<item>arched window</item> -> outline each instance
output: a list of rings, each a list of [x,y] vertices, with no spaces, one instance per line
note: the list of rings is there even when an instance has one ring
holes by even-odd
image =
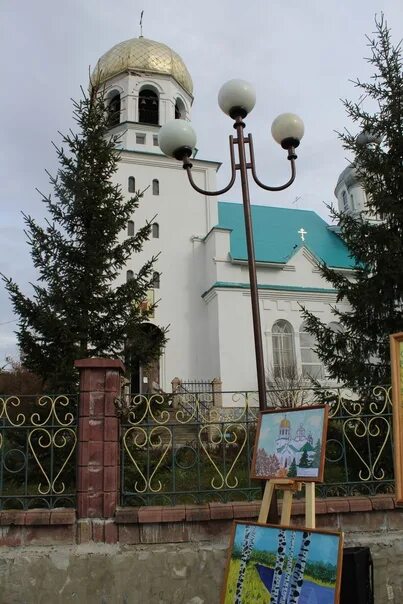
[[[175,119],[185,119],[186,115],[186,111],[185,106],[181,99],[177,98],[179,99],[176,99],[175,108]]]
[[[128,179],[128,191],[132,193],[136,192],[135,191],[135,178],[132,176],[131,175]]]
[[[134,277],[134,272],[131,270],[127,270],[126,275],[126,281],[129,281],[133,279]]]
[[[300,345],[302,368],[302,376],[307,378],[320,379],[324,379],[324,369],[323,365],[315,351],[316,344],[316,340],[314,336],[306,331],[306,325],[303,323],[300,330]]]
[[[346,191],[343,191],[342,196],[343,206],[343,210],[341,211],[347,212],[349,208],[348,198],[347,193]]]
[[[159,238],[159,224],[157,223],[153,223],[152,226],[152,237],[155,238]]]
[[[152,287],[155,289],[159,289],[160,287],[160,274],[157,272],[153,272]]]
[[[332,330],[333,332],[338,333],[344,333],[344,328],[340,323],[336,322],[331,322],[328,324],[328,328]]]
[[[116,93],[111,96],[108,106],[108,126],[111,127],[118,125],[120,122],[120,115],[121,105],[120,94]]]
[[[135,232],[135,226],[134,221],[128,221],[127,230],[127,235],[130,236],[134,236]]]
[[[273,357],[273,369],[274,377],[286,378],[295,374],[295,348],[293,328],[289,322],[281,319],[275,322],[272,329]]]
[[[155,178],[152,182],[152,191],[153,195],[159,195],[159,181],[156,179]]]
[[[140,123],[154,124],[158,125],[159,121],[159,101],[158,96],[153,90],[147,89],[142,89],[139,94],[138,106],[139,120]]]

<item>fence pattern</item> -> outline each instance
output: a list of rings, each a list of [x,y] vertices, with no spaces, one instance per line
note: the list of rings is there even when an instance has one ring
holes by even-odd
[[[249,500],[261,497],[261,482],[251,480],[249,471],[256,430],[257,413],[257,393],[249,392],[223,393],[221,398],[237,407],[206,409],[196,393],[183,395],[178,408],[161,395],[146,396],[138,395],[127,401],[127,415],[122,424],[121,505],[170,505],[193,502]],[[356,394],[344,388],[272,391],[269,398],[273,406],[288,407],[303,404],[326,402],[330,407],[324,484],[317,486],[319,496],[370,495],[394,491],[391,418],[392,416],[391,389],[387,387],[376,387],[365,397],[358,398]]]
[[[0,509],[26,509],[36,507],[75,507],[76,495],[75,476],[76,420],[77,398],[73,396],[60,395],[56,396],[43,395],[38,397],[28,396],[0,396]]]
[[[206,405],[206,393],[182,393],[173,395],[139,395],[118,401],[117,407],[123,416],[121,427],[121,505],[179,504],[196,502],[250,500],[260,498],[262,482],[250,480],[250,467],[258,413],[256,392],[219,392],[220,398],[226,406],[219,408]],[[76,507],[76,486],[77,398],[73,396],[44,396],[37,397],[0,396],[0,509],[27,509],[35,507]],[[284,408],[304,404],[326,402],[330,407],[326,455],[325,482],[317,487],[319,496],[370,495],[394,492],[391,388],[375,387],[363,398],[344,388],[297,391],[272,391],[269,397],[270,405]]]

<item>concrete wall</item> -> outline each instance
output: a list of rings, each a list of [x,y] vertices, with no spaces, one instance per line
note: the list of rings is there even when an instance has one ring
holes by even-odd
[[[73,523],[74,511],[44,512],[21,512],[19,520],[16,515],[1,516],[2,529],[0,543],[8,543],[19,534],[21,547],[2,547],[0,562],[0,604],[63,604],[69,602],[79,602],[85,604],[218,604],[223,578],[230,530],[233,517],[255,520],[260,502],[245,503],[193,505],[170,508],[124,508],[116,511],[115,522],[119,543],[104,543],[111,536],[110,521],[88,519]],[[392,497],[379,497],[369,498],[360,497],[322,500],[317,502],[317,526],[344,530],[346,546],[358,545],[369,546],[374,559],[375,575],[375,604],[400,604],[403,600],[403,582],[401,572],[403,561],[403,512],[395,507]],[[293,508],[293,525],[304,525],[303,502],[296,502]],[[54,515],[54,527],[35,525],[26,522],[43,522],[47,514]],[[4,525],[13,521],[26,523],[19,526]],[[62,525],[55,522],[70,522],[70,525]]]

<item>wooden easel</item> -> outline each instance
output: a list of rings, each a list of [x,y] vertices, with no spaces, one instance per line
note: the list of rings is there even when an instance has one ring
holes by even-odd
[[[316,524],[315,517],[315,482],[308,482],[304,483],[297,481],[290,479],[273,479],[266,482],[264,493],[259,514],[258,521],[260,523],[266,524],[274,490],[279,490],[283,491],[282,510],[280,524],[284,526],[290,526],[291,512],[293,498],[293,494],[301,490],[303,484],[305,484],[305,526],[308,528],[315,528]]]

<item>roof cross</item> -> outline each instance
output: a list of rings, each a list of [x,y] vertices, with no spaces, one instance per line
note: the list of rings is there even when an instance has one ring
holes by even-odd
[[[298,232],[299,235],[300,233],[301,240],[304,241],[305,241],[305,237],[303,237],[307,234],[307,230],[306,232],[302,227]]]

